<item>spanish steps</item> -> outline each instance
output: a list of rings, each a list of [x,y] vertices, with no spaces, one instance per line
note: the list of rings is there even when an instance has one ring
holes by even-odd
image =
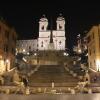
[[[60,87],[65,86],[74,86],[80,81],[76,78],[74,78],[70,73],[69,75],[69,71],[68,73],[63,66],[57,65],[40,65],[40,66],[36,72],[30,76],[29,81],[29,85],[31,86],[35,85],[36,86],[40,85],[41,86],[50,86],[51,83],[54,82],[56,86],[62,86]]]

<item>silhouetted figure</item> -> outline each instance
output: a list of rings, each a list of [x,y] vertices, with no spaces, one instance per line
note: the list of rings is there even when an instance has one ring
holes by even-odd
[[[29,86],[28,85],[28,78],[25,76],[23,76],[22,79],[23,82],[25,87]]]
[[[98,81],[97,80],[97,76],[95,74],[94,78],[94,82]]]

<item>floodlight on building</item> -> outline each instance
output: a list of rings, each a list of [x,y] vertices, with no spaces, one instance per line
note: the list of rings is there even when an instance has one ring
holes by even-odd
[[[38,55],[36,54],[38,53],[34,53],[34,56]]]
[[[65,52],[63,54],[64,56],[68,56],[69,54]]]
[[[25,48],[24,50],[23,48],[23,52],[26,52]]]
[[[78,53],[82,53],[82,50],[80,49],[78,49]]]
[[[31,53],[27,52],[27,56],[28,55]]]
[[[7,58],[6,63],[9,63],[9,60]]]

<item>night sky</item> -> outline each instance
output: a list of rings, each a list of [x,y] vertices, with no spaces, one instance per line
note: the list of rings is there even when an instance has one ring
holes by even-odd
[[[21,2],[23,3],[16,3],[12,2],[8,3],[9,2],[3,3],[1,1],[0,6],[0,16],[1,16],[5,19],[7,23],[14,27],[15,27],[16,30],[18,34],[18,39],[30,39],[38,37],[38,21],[44,13],[49,20],[49,23],[51,18],[53,21],[53,29],[55,29],[56,21],[56,19],[60,12],[65,17],[66,23],[66,30],[67,46],[68,48],[72,48],[72,47],[75,43],[76,38],[75,40],[77,34],[83,34],[90,29],[92,25],[95,25],[100,23],[100,4],[98,3],[90,2],[92,3],[86,2],[66,2],[62,0],[57,0],[54,2],[50,1],[45,1],[39,2],[41,1],[36,2],[36,0],[32,0],[34,1],[30,3]]]

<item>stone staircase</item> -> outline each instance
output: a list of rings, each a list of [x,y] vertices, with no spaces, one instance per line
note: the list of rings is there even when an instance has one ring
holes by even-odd
[[[60,86],[60,85],[63,86],[75,86],[78,82],[79,80],[76,78],[75,78],[67,72],[63,66],[57,65],[41,65],[37,71],[33,74],[30,76],[29,81],[29,85],[31,86],[35,85],[35,87],[37,83],[37,86],[41,84],[41,85],[46,86],[48,84],[49,87],[53,81],[55,84],[55,85]]]

